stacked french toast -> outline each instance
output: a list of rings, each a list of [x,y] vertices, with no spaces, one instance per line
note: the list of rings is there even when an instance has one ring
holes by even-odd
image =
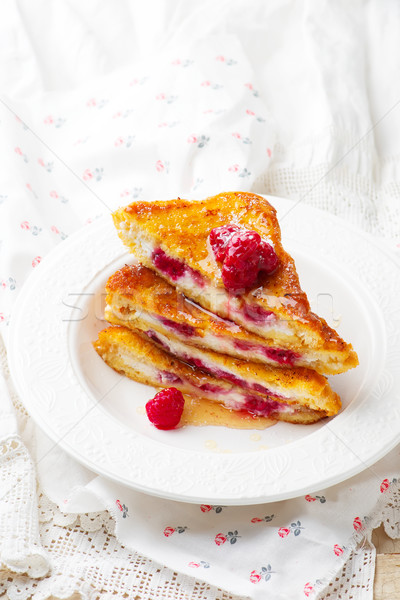
[[[231,410],[293,423],[312,423],[337,414],[341,407],[340,397],[331,389],[326,376],[344,372],[358,365],[357,353],[324,320],[312,312],[305,292],[301,289],[293,258],[282,247],[280,229],[275,210],[265,198],[251,193],[228,192],[200,201],[177,199],[168,201],[136,202],[115,212],[113,218],[119,237],[132,253],[132,264],[126,265],[111,276],[106,286],[107,296],[106,319],[111,326],[101,332],[93,347],[109,366],[135,380],[159,388],[173,388],[191,397],[206,398]]]

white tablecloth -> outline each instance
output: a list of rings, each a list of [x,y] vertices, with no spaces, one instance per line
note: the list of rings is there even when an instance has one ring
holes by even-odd
[[[225,190],[240,189],[283,196],[330,211],[374,234],[396,254],[400,240],[399,178],[400,62],[400,11],[397,2],[251,2],[149,2],[91,3],[8,0],[0,5],[0,283],[0,332],[7,347],[8,326],[15,299],[28,275],[56,244],[101,215],[136,198],[204,197]],[[86,598],[139,594],[144,598],[228,599],[228,594],[254,598],[336,598],[339,591],[361,598],[372,598],[374,551],[370,539],[372,529],[383,521],[390,536],[399,536],[398,449],[362,474],[339,485],[298,499],[254,507],[208,507],[150,498],[111,483],[80,466],[46,438],[26,414],[12,388],[3,349],[4,401],[7,385],[15,408],[4,405],[1,435],[0,585],[12,599],[67,597],[77,590]],[[39,484],[39,506],[35,486],[36,476]]]

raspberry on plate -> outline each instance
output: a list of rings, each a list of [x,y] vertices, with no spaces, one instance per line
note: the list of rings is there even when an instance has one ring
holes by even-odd
[[[228,242],[225,256],[222,268],[222,278],[225,288],[231,291],[243,290],[252,286],[256,283],[260,270],[270,274],[278,266],[278,260],[274,250],[271,245],[264,241],[258,233],[250,230],[236,232]]]
[[[212,229],[209,236],[210,242],[211,247],[214,253],[216,260],[220,262],[224,260],[228,244],[233,235],[234,234],[240,231],[239,227],[233,224],[227,224],[229,225],[222,226]]]
[[[178,425],[182,415],[184,406],[184,398],[181,392],[175,388],[171,387],[162,390],[155,395],[154,398],[148,401],[145,406],[147,415],[151,423],[157,428],[163,430],[169,430],[174,428]]]

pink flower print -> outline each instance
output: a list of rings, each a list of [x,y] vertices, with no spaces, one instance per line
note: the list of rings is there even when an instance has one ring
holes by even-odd
[[[249,578],[251,583],[255,584],[260,582],[261,580],[261,575],[255,570],[254,570],[250,573],[250,577]]]
[[[257,570],[253,570],[250,574],[249,578],[252,583],[256,584],[260,582],[261,580],[268,581],[271,579],[271,574],[276,572],[271,570],[273,569],[269,563],[266,567],[264,565],[258,572]]]
[[[208,80],[206,80],[204,81],[200,84],[202,87],[209,87],[211,84],[212,83]]]
[[[97,105],[95,98],[91,98],[87,101],[86,105],[89,107],[93,107]]]
[[[240,140],[241,138],[241,134],[237,132],[233,132],[235,133],[232,133],[232,136],[235,138]]]
[[[198,568],[202,567],[208,569],[206,568],[210,568],[210,564],[208,562],[201,560],[203,561],[197,562],[192,561],[188,563],[188,566],[192,568]]]
[[[49,194],[51,198],[56,199],[63,203],[67,203],[68,201],[67,197],[61,196],[54,190],[51,190]]]
[[[324,502],[325,504],[326,500],[325,496],[321,496],[317,495],[315,497],[310,495],[306,495],[305,498],[306,501],[311,503],[316,501],[319,500],[319,502],[323,504]]]
[[[16,147],[14,150],[17,155],[21,156],[26,163],[28,162],[28,158],[26,154],[23,153],[20,147]]]
[[[32,267],[34,268],[39,265],[42,259],[42,257],[40,256],[36,256],[32,261]]]
[[[132,144],[132,143],[135,138],[136,137],[131,135],[126,138],[119,137],[115,140],[114,145],[115,147],[119,147],[123,146],[127,148],[129,148]]]
[[[161,173],[161,172],[165,172],[167,175],[169,171],[169,162],[167,161],[157,160],[155,166],[156,170]]]
[[[239,166],[238,164],[235,164],[228,168],[229,173],[230,172],[238,172],[240,167]]]
[[[53,162],[45,162],[43,158],[39,158],[38,161],[39,165],[46,169],[46,171],[50,172],[53,170],[54,164]]]
[[[389,488],[390,484],[388,479],[385,479],[381,482],[380,487],[380,492],[382,493],[386,491]]]
[[[60,235],[61,240],[67,239],[68,235],[61,231],[54,225],[51,226],[51,231],[57,235]]]
[[[255,116],[255,115],[254,111],[253,111],[249,109],[247,109],[246,112],[247,115],[251,116]]]
[[[186,59],[182,60],[178,58],[174,60],[170,63],[174,66],[182,66],[183,68],[187,68],[188,66],[192,65],[194,61],[189,59]]]
[[[201,136],[191,136],[195,141],[196,144],[197,142],[197,147],[200,148],[202,148],[206,146],[210,139],[208,136],[204,135],[199,135]]]
[[[102,178],[104,170],[103,168],[95,168],[94,171],[93,171],[88,168],[84,172],[82,177],[84,181],[88,181],[93,180],[100,181]]]
[[[26,187],[33,195],[37,200],[38,197],[36,193],[33,189],[30,183],[28,183],[27,182]]]
[[[22,222],[21,222],[20,226],[23,230],[28,231],[28,230],[33,234],[31,235],[37,236],[42,230],[41,228],[35,225],[36,226],[32,226],[28,221],[24,221]]]
[[[2,280],[1,285],[1,286],[3,289],[7,289],[7,288],[12,291],[16,289],[16,280],[12,277],[10,277],[6,280]]]
[[[296,538],[299,534],[300,536],[301,530],[305,528],[301,526],[301,521],[291,523],[290,528],[286,528],[282,527],[278,529],[278,535],[282,538],[287,537],[292,531]]]
[[[278,535],[282,538],[287,537],[290,533],[290,529],[281,527],[281,528],[278,529]]]
[[[310,596],[314,589],[310,582],[307,582],[304,587],[303,591],[305,596],[308,597]]]
[[[188,529],[187,526],[183,526],[171,527],[169,526],[164,529],[163,533],[165,537],[169,537],[175,533],[176,532],[179,534],[181,534],[185,532]]]
[[[215,536],[214,540],[216,544],[217,545],[219,546],[224,544],[227,540],[226,536],[221,533],[219,533]]]
[[[336,556],[340,556],[344,553],[343,548],[336,544],[335,544],[333,548],[333,550]]]
[[[135,199],[140,196],[140,195],[143,190],[143,188],[139,187],[135,187],[131,189],[130,190],[126,189],[122,192],[120,194],[121,197],[129,197],[133,199]]]
[[[228,540],[231,545],[236,543],[238,538],[242,537],[238,535],[238,531],[236,530],[234,531],[230,531],[226,534],[220,533],[217,534],[214,539],[215,543],[219,546],[225,544]]]
[[[216,58],[217,61],[221,62],[225,62],[225,57],[222,55],[218,55]]]
[[[116,504],[119,510],[123,513],[121,517],[125,518],[130,515],[126,514],[128,513],[128,507],[126,507],[126,505],[121,503],[117,498],[116,503]]]
[[[190,135],[187,140],[188,143],[197,143],[197,137],[194,135]]]
[[[213,510],[218,514],[221,513],[224,507],[220,505],[206,505],[204,504],[200,506],[201,511],[204,512],[209,512]]]
[[[353,523],[353,528],[357,531],[361,530],[363,527],[362,521],[361,521],[360,517],[355,517]]]
[[[53,124],[54,122],[53,116],[49,115],[48,116],[44,118],[43,122],[47,125],[48,124]]]
[[[272,155],[272,152],[270,148],[267,148],[267,154],[270,159]]]
[[[251,523],[267,522],[271,522],[273,519],[275,515],[273,514],[271,515],[267,515],[262,518],[256,517],[255,517],[251,519]]]
[[[156,100],[165,100],[166,98],[166,97],[165,93],[160,93],[156,95]]]

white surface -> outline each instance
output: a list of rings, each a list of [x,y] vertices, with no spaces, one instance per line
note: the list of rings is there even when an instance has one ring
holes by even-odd
[[[387,334],[384,314],[375,301],[383,292],[380,280],[370,290],[360,282],[355,272],[360,258],[375,272],[385,260],[393,280],[398,276],[398,267],[375,246],[370,246],[358,233],[346,230],[345,224],[326,217],[313,209],[302,210],[296,219],[300,233],[311,221],[316,235],[304,246],[302,233],[290,239],[290,250],[298,264],[302,283],[313,304],[329,299],[332,312],[330,321],[337,320],[343,338],[351,341],[359,354],[360,366],[345,374],[331,378],[333,387],[343,398],[343,410],[334,418],[308,427],[281,423],[260,433],[257,445],[248,432],[218,427],[185,427],[171,432],[157,431],[142,412],[145,402],[154,395],[154,389],[134,382],[114,372],[95,353],[91,343],[103,327],[104,286],[108,276],[130,260],[107,215],[88,229],[73,236],[47,258],[31,277],[17,303],[12,321],[9,360],[18,390],[27,409],[48,435],[88,468],[140,491],[185,501],[230,504],[260,503],[288,498],[329,486],[353,475],[379,459],[397,443],[400,426],[400,412],[392,392],[398,386],[400,375],[396,369],[384,370],[395,348]],[[341,243],[329,250],[338,256],[335,264],[319,252],[330,231]],[[273,204],[279,203],[283,214],[293,206],[289,201],[271,199]],[[382,391],[382,382],[389,375],[390,389]],[[391,323],[392,335],[397,332],[397,323]],[[388,315],[396,308],[389,300]],[[291,220],[282,218],[284,238],[286,223]],[[185,477],[176,477],[176,472],[185,472]]]

